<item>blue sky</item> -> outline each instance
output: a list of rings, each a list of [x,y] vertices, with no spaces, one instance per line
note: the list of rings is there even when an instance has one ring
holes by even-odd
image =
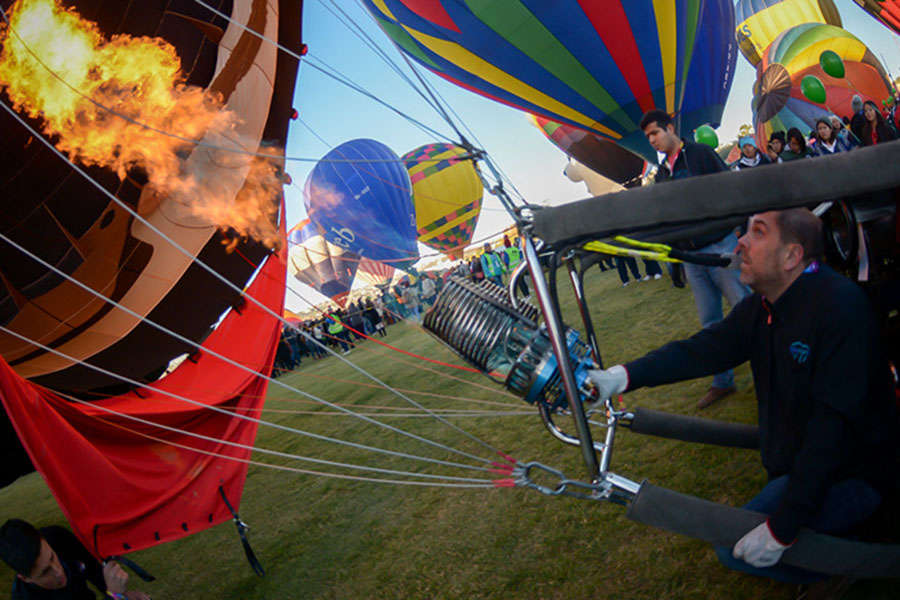
[[[457,87],[421,69],[422,73],[479,139],[471,141],[485,149],[530,202],[559,204],[588,196],[584,184],[570,182],[562,173],[567,158],[527,120],[525,113],[494,102]],[[332,147],[351,139],[365,137],[382,141],[400,155],[422,144],[440,141],[381,105],[305,65],[301,65],[294,102],[301,119],[292,123],[287,148],[287,156],[318,159]],[[431,107],[330,11],[336,11],[330,0],[307,0],[304,4],[303,40],[309,47],[309,57],[318,64],[325,63],[387,103],[453,139],[455,135]],[[845,28],[862,39],[885,64],[894,77],[900,76],[900,39],[850,0],[836,0]],[[740,124],[751,122],[750,101],[755,72],[748,62],[739,55],[735,79],[719,131],[721,141],[733,138]],[[301,189],[314,162],[289,161],[287,168],[295,183],[286,188],[288,226],[305,217]],[[398,64],[404,64],[398,53],[358,3],[339,0],[338,4]],[[493,196],[486,193],[483,212],[475,233],[476,240],[499,231],[512,223]],[[324,299],[300,283],[294,287],[315,302]],[[305,306],[289,293],[288,308],[301,309]],[[434,252],[420,245],[424,254]]]

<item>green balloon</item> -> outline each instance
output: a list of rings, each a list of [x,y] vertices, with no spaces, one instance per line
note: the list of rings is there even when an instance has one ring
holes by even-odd
[[[803,95],[812,102],[819,104],[824,104],[826,100],[826,92],[823,83],[816,76],[810,75],[805,75],[801,81],[801,90]]]
[[[694,135],[694,139],[697,143],[701,143],[709,146],[714,149],[718,148],[719,143],[717,135],[714,129],[708,125],[702,125],[695,130]]]
[[[843,78],[845,75],[845,70],[843,62],[840,56],[835,52],[831,50],[825,50],[820,54],[819,63],[823,71],[830,76],[836,78]]]

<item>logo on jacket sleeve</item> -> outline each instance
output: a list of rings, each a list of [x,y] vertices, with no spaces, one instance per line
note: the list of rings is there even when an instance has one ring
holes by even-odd
[[[808,359],[810,351],[810,347],[806,344],[799,341],[795,341],[790,346],[790,353],[793,359],[799,364],[804,364]]]

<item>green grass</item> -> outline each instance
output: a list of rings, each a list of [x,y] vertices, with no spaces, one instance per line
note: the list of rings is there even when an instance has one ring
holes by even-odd
[[[645,527],[625,518],[622,506],[541,494],[527,489],[452,490],[339,480],[250,466],[240,511],[251,528],[251,542],[268,575],[258,579],[246,564],[233,524],[227,523],[179,541],[132,554],[132,558],[156,574],[158,582],[140,585],[155,598],[287,599],[292,598],[697,598],[792,598],[794,587],[736,574],[721,567],[707,544]],[[756,452],[695,445],[636,435],[624,430],[619,435],[612,465],[613,472],[732,505],[742,505],[763,485],[764,475]],[[691,333],[699,327],[690,291],[672,289],[667,278],[621,288],[615,274],[594,271],[586,283],[606,364],[632,359],[665,342]],[[505,403],[513,410],[528,407],[482,376],[423,363],[364,342],[348,358],[395,387]],[[585,473],[578,450],[551,439],[536,415],[453,419],[455,423],[520,460],[537,460],[581,479]],[[365,381],[363,376],[332,358],[304,364],[281,380],[331,401],[357,407],[406,406],[403,401],[382,390],[329,379]],[[337,438],[448,460],[461,458],[345,416],[269,412],[264,418]],[[256,445],[326,459],[404,470],[478,477],[482,474],[363,452],[261,427]],[[32,474],[0,491],[1,518],[19,516],[41,526],[65,521],[40,475]],[[695,402],[706,390],[708,379],[636,392],[626,397],[627,404],[696,415]],[[750,370],[745,365],[736,371],[739,393],[705,411],[703,416],[751,424],[756,418]],[[383,418],[385,422],[480,456],[490,456],[487,450],[432,418]],[[458,359],[421,330],[403,323],[389,328],[388,342],[409,351],[458,363]],[[267,409],[331,412],[270,385]],[[896,588],[888,582],[863,582],[854,586],[847,598],[896,598]],[[430,408],[504,408],[426,396],[413,397]],[[561,302],[567,319],[574,324],[577,314],[565,288]],[[12,574],[0,568],[0,590],[10,585]],[[299,462],[277,461],[298,468],[316,468]],[[277,462],[268,456],[255,455],[260,462]],[[332,472],[357,473],[328,467]]]

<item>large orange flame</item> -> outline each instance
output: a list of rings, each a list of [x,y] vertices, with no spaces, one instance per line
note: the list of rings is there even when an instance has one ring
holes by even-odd
[[[255,147],[245,148],[235,130],[240,121],[235,113],[223,108],[221,98],[199,87],[186,85],[175,49],[163,39],[117,35],[107,40],[93,23],[60,6],[57,0],[18,0],[8,13],[10,23],[0,28],[0,88],[5,90],[16,110],[43,121],[43,132],[75,162],[113,169],[122,180],[130,168],[145,170],[149,186],[158,197],[171,197],[190,207],[191,214],[240,236],[248,236],[274,246],[279,238],[274,224],[281,189],[280,156],[273,151],[271,159],[255,157],[242,151],[257,152]],[[219,174],[187,169],[183,157],[195,149],[192,140],[202,140],[207,144],[243,151],[203,150],[219,154],[214,162],[230,174],[247,172],[245,182],[237,197],[216,184]]]

